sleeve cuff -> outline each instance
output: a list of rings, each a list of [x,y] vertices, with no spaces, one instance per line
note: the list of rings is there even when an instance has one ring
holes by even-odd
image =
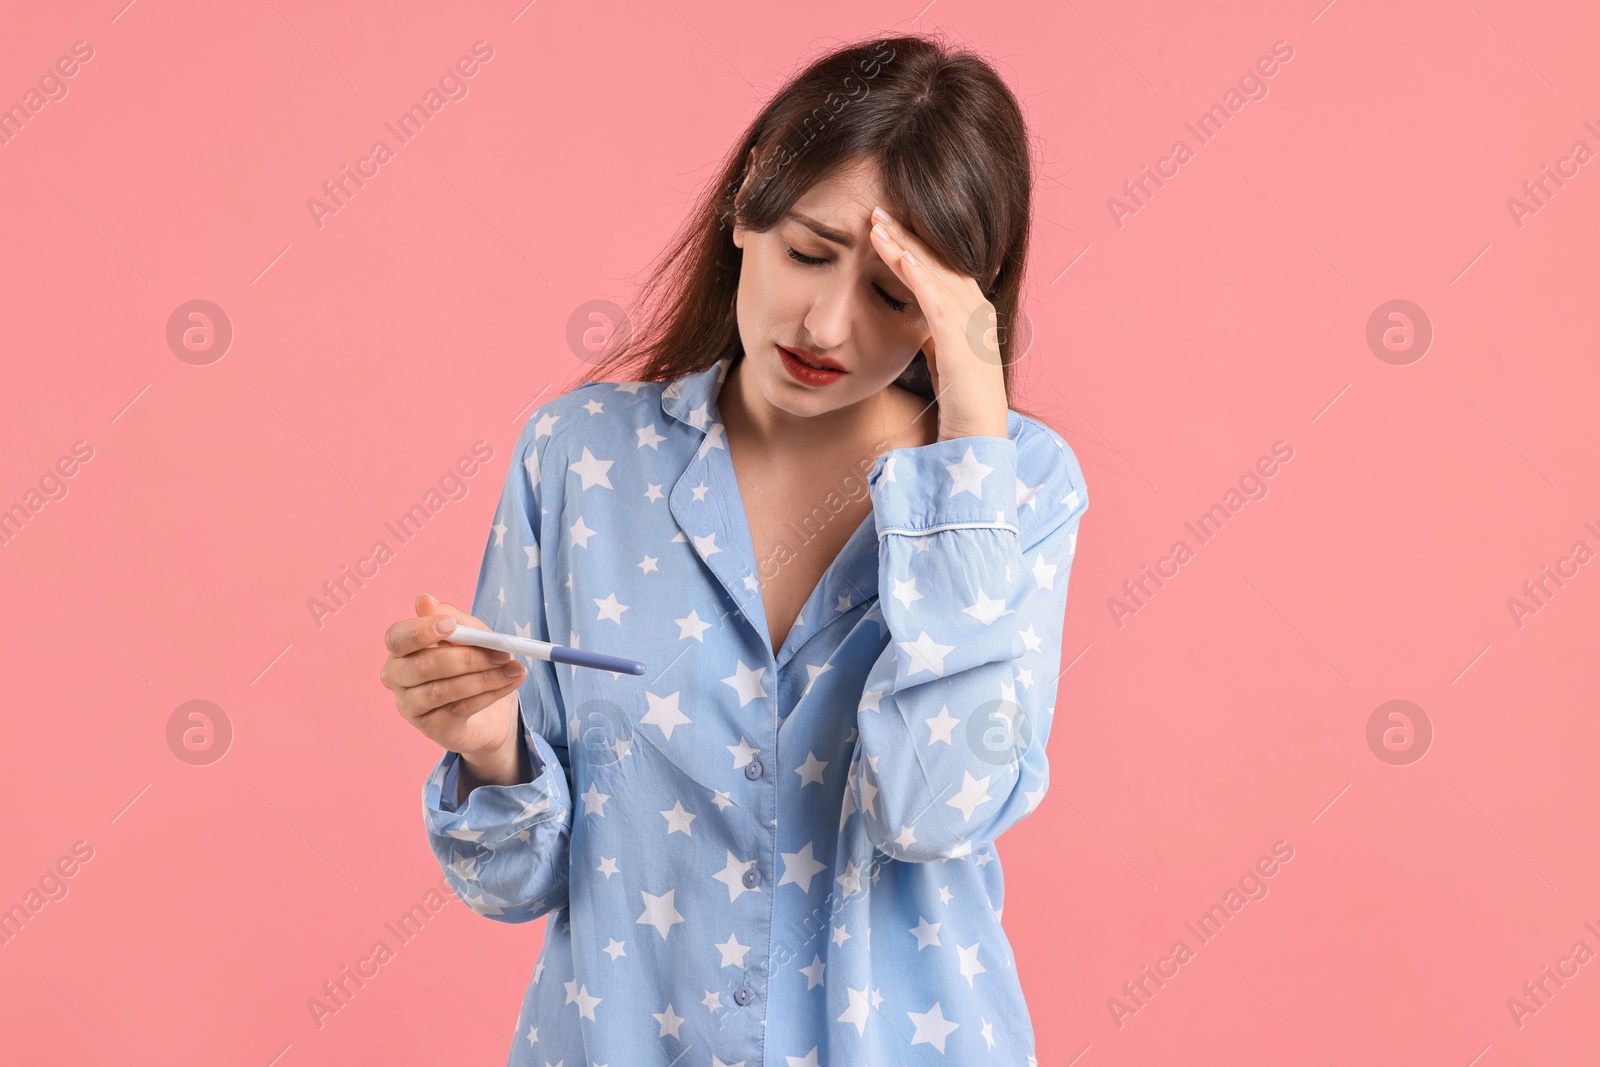
[[[1009,529],[1020,534],[1016,496],[1017,446],[1013,439],[990,436],[965,436],[912,448],[891,449],[879,456],[868,477],[879,540],[887,533],[922,535],[946,528],[984,527]]]
[[[423,799],[426,824],[431,834],[465,840],[491,847],[528,829],[554,819],[565,819],[570,803],[568,784],[560,762],[544,737],[535,731],[525,734],[532,742],[531,761],[536,775],[530,782],[513,785],[482,785],[472,791],[463,807],[455,807],[461,761],[459,753],[446,751],[426,781]]]

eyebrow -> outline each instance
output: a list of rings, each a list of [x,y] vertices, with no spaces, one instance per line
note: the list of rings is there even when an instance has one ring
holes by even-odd
[[[792,210],[787,212],[785,217],[806,226],[822,238],[849,248],[855,248],[855,239],[849,234],[831,228],[816,220]]]

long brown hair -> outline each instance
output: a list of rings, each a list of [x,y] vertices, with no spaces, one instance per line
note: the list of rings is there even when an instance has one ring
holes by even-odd
[[[741,352],[735,305],[742,254],[732,241],[733,221],[760,233],[776,225],[806,190],[841,164],[860,159],[876,160],[885,186],[886,210],[913,229],[949,266],[974,278],[995,310],[1008,406],[1018,411],[1013,398],[1017,310],[1031,224],[1032,167],[1026,126],[1016,98],[987,61],[968,49],[953,49],[930,37],[902,34],[842,46],[816,60],[779,90],[728,153],[719,177],[684,224],[640,293],[646,319],[620,332],[577,384],[613,379],[664,382],[707,368],[724,355]],[[756,172],[742,200],[738,195],[749,170]]]

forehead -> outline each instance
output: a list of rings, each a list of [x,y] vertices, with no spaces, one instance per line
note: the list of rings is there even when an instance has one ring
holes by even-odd
[[[844,163],[815,183],[795,202],[793,209],[820,220],[848,224],[864,220],[878,204],[886,204],[879,166],[872,159],[861,159]]]

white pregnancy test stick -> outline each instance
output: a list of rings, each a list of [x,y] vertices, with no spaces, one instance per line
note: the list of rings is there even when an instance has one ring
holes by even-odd
[[[458,625],[451,633],[442,637],[444,641],[509,652],[549,661],[636,675],[645,673],[645,665],[641,662],[537,640],[509,635],[496,631]]]

